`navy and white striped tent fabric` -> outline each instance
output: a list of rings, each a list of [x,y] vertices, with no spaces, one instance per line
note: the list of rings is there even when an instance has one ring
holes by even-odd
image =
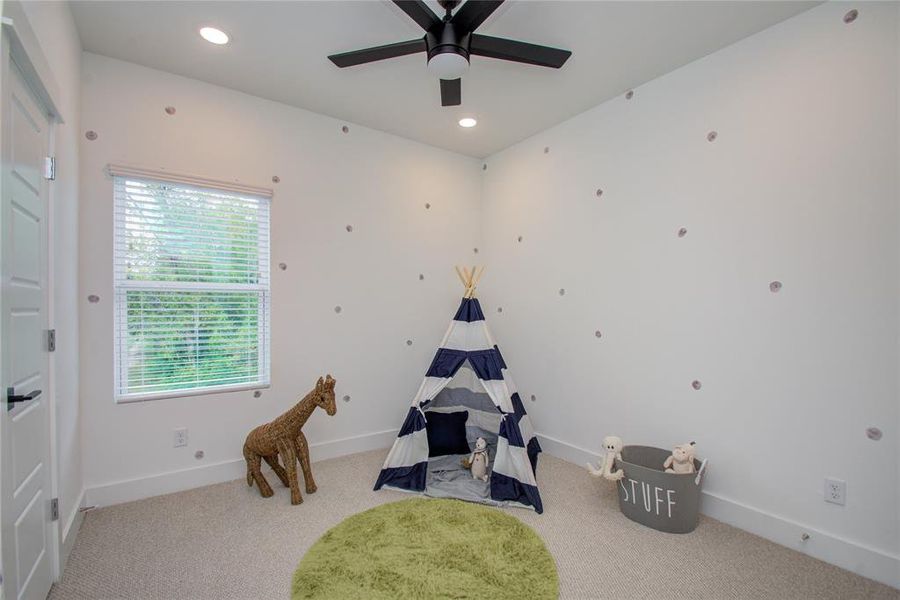
[[[490,479],[490,497],[493,501],[530,507],[540,514],[543,510],[535,478],[537,457],[541,449],[526,411],[510,377],[505,363],[489,332],[478,299],[464,298],[428,370],[375,485],[375,491],[383,486],[416,492],[425,492],[429,457],[425,412],[430,408],[438,395],[464,366],[472,371],[496,409],[499,422],[496,453],[493,458]]]

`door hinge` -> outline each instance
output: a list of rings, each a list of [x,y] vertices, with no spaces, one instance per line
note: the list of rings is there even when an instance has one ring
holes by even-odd
[[[47,332],[47,352],[54,352],[56,349],[56,333],[55,329],[48,329]]]
[[[51,521],[57,521],[59,518],[59,513],[58,498],[53,498],[50,503]]]
[[[47,180],[55,180],[56,176],[56,161],[55,157],[49,156],[45,158],[44,173],[44,178]]]

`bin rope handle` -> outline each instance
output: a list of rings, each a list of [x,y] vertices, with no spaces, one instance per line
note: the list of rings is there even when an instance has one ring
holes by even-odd
[[[702,462],[700,467],[695,478],[695,485],[699,485],[702,476],[706,468],[709,459],[704,459]]]

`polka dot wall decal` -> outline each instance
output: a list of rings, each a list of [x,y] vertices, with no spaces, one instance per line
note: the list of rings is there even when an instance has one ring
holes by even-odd
[[[342,127],[342,132],[346,134],[349,133],[349,127],[345,125],[343,126]]]
[[[280,177],[276,175],[272,176],[272,182],[277,184],[278,183],[280,182]]]
[[[780,291],[782,288],[782,283],[779,281],[772,281],[769,286],[769,288],[772,293],[776,293]]]
[[[97,303],[100,301],[100,297],[97,295],[92,294],[87,297],[89,303]]]
[[[558,293],[559,293],[560,296],[564,296],[566,293],[566,292],[565,288],[560,288]]]
[[[197,450],[194,455],[196,460],[200,460],[204,458],[205,454],[203,450]]]
[[[545,154],[549,154],[550,150],[550,147],[548,146],[544,148],[544,152]]]
[[[431,204],[429,203],[425,203],[425,205],[424,205],[426,210],[431,208]]]
[[[536,399],[536,395],[532,394],[530,397],[530,400],[533,402],[535,402],[537,398]]]
[[[419,273],[418,278],[420,281],[424,280],[425,277],[424,274]]]
[[[598,188],[595,193],[598,198],[602,196],[603,194],[603,190],[599,188]]]
[[[473,253],[477,254],[478,252],[479,254],[479,250],[476,246],[474,249],[473,247]]]
[[[279,269],[283,271],[287,269],[287,264],[283,262],[282,262],[278,264]]]
[[[596,338],[600,338],[602,337],[602,333],[600,330],[596,330],[594,334]]]
[[[262,396],[262,392],[260,390],[256,390],[255,392],[254,390],[253,396],[254,398],[258,398]]]
[[[702,386],[701,382],[697,380],[694,380],[691,385],[694,390],[700,390]]]
[[[350,402],[351,400],[351,396],[349,395],[344,395],[343,398],[342,398],[344,402]]]
[[[486,171],[488,167],[487,163],[483,164],[482,169],[484,171]]]
[[[843,17],[843,21],[848,24],[853,22],[857,19],[858,15],[858,10],[854,9],[847,12]]]
[[[87,138],[89,141],[93,141],[98,138],[98,134],[94,131],[90,130],[85,133],[86,140]]]
[[[347,232],[352,232],[353,230],[353,226],[348,224],[345,228]]]
[[[502,313],[503,312],[503,308],[502,307],[498,307],[497,310],[498,313]]]
[[[632,90],[628,90],[625,95],[625,98],[628,100],[632,99],[634,95],[634,91]]]
[[[687,229],[683,227],[679,229],[677,233],[678,237],[681,238],[685,237],[687,233]]]
[[[173,106],[168,106],[164,109],[166,114],[170,115],[174,115],[176,112],[176,108]]]
[[[877,427],[870,427],[866,429],[866,435],[870,440],[877,441],[881,439],[883,434],[881,430]]]
[[[524,236],[520,235],[517,238],[517,240],[520,244],[523,240],[523,237]]]
[[[334,307],[334,311],[336,314],[340,314],[342,311],[342,307],[339,305],[338,305]]]
[[[407,346],[411,346],[413,345],[413,341],[408,339],[407,341],[406,339],[406,344]]]
[[[716,140],[718,135],[716,131],[710,131],[707,135],[707,141],[712,142]]]

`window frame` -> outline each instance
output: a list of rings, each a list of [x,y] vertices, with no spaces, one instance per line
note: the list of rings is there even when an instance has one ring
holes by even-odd
[[[109,164],[108,170],[113,182],[113,358],[114,365],[113,398],[117,404],[265,389],[271,386],[271,209],[272,193],[270,189],[225,182],[196,177]],[[124,257],[120,252],[120,244],[124,243],[124,226],[120,224],[118,218],[124,204],[117,196],[118,180],[146,182],[157,185],[174,186],[185,189],[196,188],[198,192],[221,194],[256,200],[265,214],[264,226],[259,228],[256,248],[260,263],[260,280],[264,271],[264,282],[252,284],[174,281],[137,281],[127,279],[127,269],[120,269]],[[128,308],[127,293],[134,290],[141,291],[163,290],[169,292],[257,292],[259,296],[257,324],[258,369],[256,381],[147,392],[123,393],[128,377],[128,330],[127,312]]]

